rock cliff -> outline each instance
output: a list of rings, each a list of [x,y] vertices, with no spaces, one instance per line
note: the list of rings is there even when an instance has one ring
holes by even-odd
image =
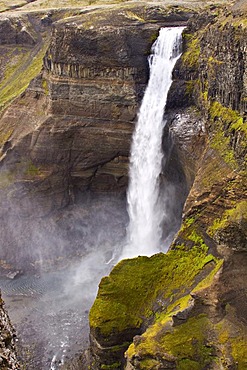
[[[142,258],[123,261],[101,282],[98,295],[90,313],[92,368],[99,366],[106,369],[217,369],[221,368],[246,369],[247,359],[245,351],[247,340],[246,320],[247,316],[246,297],[247,287],[245,279],[247,263],[246,244],[246,203],[246,75],[247,60],[246,51],[246,21],[245,10],[236,6],[232,11],[214,8],[190,21],[184,34],[185,46],[184,52],[174,71],[174,85],[171,90],[168,105],[170,110],[190,106],[189,111],[196,109],[199,118],[204,119],[207,132],[207,139],[199,160],[195,179],[184,208],[183,224],[166,256],[158,255],[144,261]],[[177,277],[183,278],[179,283]],[[195,252],[195,258],[190,254]]]
[[[4,304],[0,295],[0,368],[4,370],[15,370],[20,369],[20,365],[17,359],[15,348],[15,333],[5,309]]]
[[[32,29],[29,33],[37,43],[38,50],[45,50],[51,27],[51,41],[44,57],[42,71],[29,85],[25,92],[10,105],[2,111],[0,122],[1,142],[1,181],[0,194],[4,231],[2,236],[5,246],[2,258],[6,257],[11,258],[12,232],[7,225],[18,223],[12,217],[24,220],[22,230],[29,230],[29,218],[48,216],[78,199],[83,191],[88,191],[96,193],[109,192],[124,194],[126,189],[128,173],[128,159],[131,137],[137,112],[148,77],[147,55],[161,25],[170,25],[185,24],[195,11],[176,7],[142,6],[133,4],[82,10],[78,16],[64,18],[50,25],[59,16],[54,14],[49,17],[50,23],[44,22],[44,15],[31,19],[24,28],[25,18],[18,21],[23,23],[22,29]],[[11,32],[3,40],[3,44],[16,42],[17,22],[12,19],[1,22],[8,22]],[[19,247],[24,251],[26,242]]]
[[[30,23],[30,18],[17,22],[3,19],[1,25],[10,32],[3,37],[1,48],[12,43],[30,48],[31,44],[39,63],[34,65],[28,81],[38,73],[44,55],[42,72],[26,87],[26,79],[19,91],[22,95],[10,105],[5,105],[15,96],[3,85],[4,99],[0,122],[1,166],[1,184],[0,189],[3,256],[13,258],[13,230],[8,228],[10,221],[24,219],[19,242],[19,264],[30,230],[30,220],[35,216],[38,221],[76,200],[83,191],[124,193],[127,183],[128,158],[130,141],[137,110],[148,78],[147,55],[161,25],[188,25],[184,35],[184,52],[174,71],[174,81],[168,100],[168,120],[174,139],[174,146],[168,162],[163,169],[162,179],[172,178],[185,184],[181,191],[185,197],[192,186],[184,208],[182,225],[167,255],[160,254],[149,258],[144,257],[120,262],[109,276],[102,280],[97,298],[90,312],[91,347],[87,357],[91,369],[197,369],[210,368],[247,369],[246,350],[247,339],[246,326],[246,224],[246,103],[247,99],[246,14],[245,4],[239,0],[230,10],[212,6],[200,15],[195,11],[177,7],[163,7],[155,5],[122,5],[78,11],[78,16],[63,19],[51,25],[57,18],[52,14],[36,18]],[[18,48],[17,59],[23,54]],[[164,134],[164,145],[169,136]],[[173,167],[180,169],[174,174]],[[48,48],[50,31],[51,41]]]

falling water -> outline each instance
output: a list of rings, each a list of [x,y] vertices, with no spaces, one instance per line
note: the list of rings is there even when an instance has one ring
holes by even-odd
[[[157,39],[152,48],[152,54],[149,60],[150,68],[150,77],[141,106],[138,119],[133,137],[130,162],[130,182],[127,197],[128,202],[129,224],[127,232],[128,241],[123,251],[122,258],[132,257],[140,255],[151,255],[160,251],[162,235],[162,222],[165,212],[160,201],[159,178],[161,171],[163,153],[162,152],[162,137],[163,129],[166,123],[163,118],[168,92],[172,82],[172,71],[176,62],[179,57],[183,27],[178,27],[174,28],[162,28]]]

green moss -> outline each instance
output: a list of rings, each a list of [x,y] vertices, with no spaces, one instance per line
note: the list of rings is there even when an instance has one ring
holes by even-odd
[[[180,298],[175,294],[173,302],[167,305],[165,310],[156,315],[154,324],[148,327],[145,333],[143,333],[140,340],[130,345],[126,353],[127,357],[130,359],[134,357],[140,359],[138,363],[139,368],[148,370],[153,368],[149,365],[156,359],[161,358],[176,365],[176,369],[187,369],[202,369],[215,363],[215,347],[208,339],[208,333],[215,328],[208,318],[203,314],[190,318],[179,325],[174,326],[173,320],[173,316],[191,306],[193,299],[189,293]],[[207,274],[192,290],[194,294],[203,289],[207,288],[211,285],[216,274],[222,266],[223,260],[219,260],[213,257],[208,256],[214,267]],[[193,268],[194,260],[192,259],[191,267]],[[181,259],[178,259],[178,263],[181,263]],[[186,275],[184,278],[187,281]]]
[[[40,175],[40,171],[39,168],[38,168],[30,161],[27,166],[27,167],[25,171],[25,175],[29,176],[33,176],[35,177]]]
[[[182,60],[184,64],[190,67],[197,67],[201,50],[200,48],[200,44],[199,39],[190,34],[184,34],[185,39],[187,39],[187,48],[186,52],[182,55]]]
[[[218,127],[218,131],[214,133],[214,134],[211,141],[211,147],[219,152],[223,158],[226,163],[233,169],[237,167],[237,162],[236,164],[234,152],[230,147],[230,137],[226,135],[224,131]]]
[[[214,279],[216,274],[221,268],[223,265],[224,260],[216,260],[215,258],[216,265],[212,271],[202,280],[200,281],[196,287],[196,288],[193,289],[193,293],[195,293],[200,290],[208,288],[213,282]]]
[[[204,240],[204,239],[200,233],[197,229],[197,224],[196,220],[193,217],[189,219],[184,221],[180,230],[180,236],[181,234],[185,244],[183,249],[188,250],[192,246],[198,248],[198,249],[207,251],[207,246]]]
[[[210,117],[214,120],[219,120],[224,123],[229,124],[231,125],[231,129],[242,131],[246,134],[247,134],[247,122],[245,122],[239,112],[223,106],[219,103],[217,102],[213,102],[210,108]]]
[[[186,365],[191,365],[190,369],[200,369],[204,368],[214,361],[214,357],[213,354],[214,350],[206,340],[207,331],[211,329],[211,323],[205,315],[200,315],[195,317],[189,318],[186,322],[174,327],[166,325],[166,330],[164,330],[164,322],[163,325],[156,326],[156,331],[151,334],[148,331],[142,335],[143,340],[138,344],[135,353],[142,358],[149,357],[147,356],[154,357],[162,355],[163,358],[176,364],[176,369],[181,370],[186,369]],[[144,369],[148,369],[148,367],[141,366]],[[128,356],[132,353],[127,351]],[[139,363],[143,363],[141,359]]]
[[[140,364],[139,369],[141,370],[150,369],[148,370],[153,370],[157,369],[157,366],[160,365],[159,361],[158,361],[154,359],[146,358],[148,359],[144,359]]]
[[[237,362],[238,366],[238,370],[246,370],[247,368],[247,355],[246,351],[247,345],[247,338],[242,337],[242,338],[238,336],[239,337],[232,338],[230,339],[231,349],[231,353],[235,361]]]
[[[15,78],[9,78],[9,83],[4,85],[5,86],[1,89],[0,106],[0,110],[4,108],[4,106],[25,91],[29,84],[31,80],[37,76],[41,69],[42,65],[43,58],[47,48],[48,44],[46,42],[42,48],[37,54],[30,62],[27,67],[26,66],[23,70],[22,65],[29,59],[29,55],[27,57],[15,71],[19,71]]]
[[[3,171],[1,171],[0,176],[0,189],[4,189],[12,184],[18,179],[32,180],[38,177],[41,178],[44,176],[45,172],[41,170],[41,169],[37,167],[30,161],[23,160],[23,161],[16,163],[11,169]]]
[[[210,107],[209,112],[211,120],[211,132],[212,130],[211,139],[211,147],[216,150],[221,156],[226,163],[233,169],[238,168],[238,163],[236,159],[236,155],[235,150],[231,143],[233,137],[236,131],[242,134],[238,140],[238,152],[244,152],[247,147],[246,140],[247,128],[247,124],[238,112],[230,109],[223,106],[217,102],[213,102]],[[244,160],[244,154],[241,159]]]
[[[0,131],[0,147],[7,141],[8,141],[11,136],[13,132],[13,129],[9,129],[6,131],[4,130]]]
[[[116,362],[110,365],[104,365],[106,364],[101,365],[100,369],[101,368],[103,370],[103,369],[106,370],[113,370],[120,369],[121,365],[121,363],[120,362]]]
[[[130,19],[139,21],[141,23],[145,22],[145,19],[139,15],[133,12],[134,11],[127,10],[126,13],[127,17]]]
[[[49,89],[48,85],[47,80],[43,79],[42,82],[42,86],[46,96],[47,94],[48,96],[49,90]]]
[[[187,218],[184,222],[185,226],[187,227],[192,225],[195,221],[195,217],[189,217],[191,218]]]
[[[246,350],[247,346],[247,336],[245,332],[239,327],[237,331],[232,323],[232,319],[229,320],[228,315],[232,315],[233,309],[229,304],[226,313],[227,311],[227,316],[222,320],[218,323],[214,325],[215,332],[216,332],[218,337],[217,339],[221,349],[223,357],[226,358],[232,357],[237,365],[237,370],[245,370],[247,367],[247,354]]]
[[[201,370],[200,364],[197,362],[193,360],[187,359],[181,359],[179,362],[178,367],[179,365],[178,369],[181,370],[189,370],[187,369],[194,370]]]
[[[201,248],[201,246],[206,247],[206,246],[202,237],[200,235],[199,236],[195,230],[191,230],[193,231],[187,236],[187,239],[193,241],[196,246],[200,246]]]
[[[0,58],[1,58],[1,63],[4,67],[4,71],[3,76],[1,80],[0,87],[1,88],[5,85],[15,72],[20,66],[22,63],[26,61],[30,53],[30,49],[26,47],[23,47],[17,46],[10,49],[11,50],[5,49],[4,50]]]
[[[147,257],[140,257],[130,260],[126,260],[122,261],[114,268],[109,277],[103,278],[100,284],[98,294],[90,312],[90,324],[92,328],[97,328],[102,335],[106,337],[114,333],[123,331],[132,328],[140,328],[145,318],[154,316],[153,310],[154,304],[158,299],[161,301],[167,300],[171,303],[185,295],[185,291],[192,287],[196,277],[208,262],[214,261],[214,257],[207,254],[207,248],[203,242],[199,247],[194,247],[186,251],[181,248],[170,251],[166,254],[158,254],[149,258]]]
[[[233,222],[237,223],[242,221],[243,219],[247,220],[247,201],[242,201],[237,204],[237,205],[230,209],[226,210],[220,218],[216,218],[213,223],[207,230],[208,234],[213,237],[217,231],[224,228],[228,225]]]
[[[212,56],[211,55],[208,59],[208,64],[212,66],[210,67],[215,67],[215,65],[219,65],[224,64],[224,62],[219,60]]]

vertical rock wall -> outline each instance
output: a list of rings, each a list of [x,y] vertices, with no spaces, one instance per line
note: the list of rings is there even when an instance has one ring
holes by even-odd
[[[0,368],[3,370],[20,370],[20,365],[17,359],[15,348],[15,333],[5,309],[3,301],[0,295]]]

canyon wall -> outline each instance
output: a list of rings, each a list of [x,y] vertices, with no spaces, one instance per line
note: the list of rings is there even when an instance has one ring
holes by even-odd
[[[137,110],[148,78],[147,56],[161,24],[168,24],[184,23],[192,14],[188,12],[167,12],[161,8],[141,8],[125,7],[121,10],[95,10],[70,19],[57,22],[53,28],[50,46],[45,56],[42,74],[32,82],[23,96],[17,100],[2,114],[1,125],[7,136],[2,147],[2,168],[18,177],[18,181],[25,181],[32,190],[40,195],[44,204],[44,213],[65,205],[80,191],[91,190],[97,192],[107,191],[124,192],[127,184],[128,160],[130,141]],[[16,157],[22,158],[20,169],[16,168]],[[13,127],[13,121],[18,120],[18,127]],[[13,190],[18,199],[18,189]],[[31,186],[35,181],[35,189]]]
[[[19,16],[17,21],[13,16],[8,23],[13,33],[3,40],[4,44],[16,42],[17,24],[22,25],[22,29],[27,29],[37,43],[37,48],[44,50],[41,44],[47,49],[43,61],[43,67],[41,72],[21,95],[2,111],[0,120],[1,144],[1,167],[0,190],[3,250],[0,257],[16,265],[20,264],[20,258],[24,258],[31,240],[34,261],[38,258],[35,249],[41,249],[45,255],[49,254],[49,243],[39,242],[39,236],[30,237],[35,229],[33,221],[51,217],[58,211],[71,204],[77,202],[85,191],[95,193],[111,193],[124,196],[128,180],[128,159],[132,132],[138,109],[148,78],[148,55],[161,25],[183,25],[194,14],[193,10],[152,6],[124,5],[120,7],[110,7],[79,11],[80,15],[66,18],[61,14],[61,20],[54,22],[60,16],[56,14],[30,16],[26,19]],[[12,246],[16,244],[16,229],[21,229],[22,238],[18,237],[18,257]],[[16,225],[14,232],[11,225]],[[71,245],[70,238],[66,242]]]
[[[184,33],[184,52],[174,71],[174,84],[170,92],[169,109],[179,111],[186,106],[187,112],[197,112],[197,116],[204,120],[207,132],[207,139],[199,160],[195,179],[184,208],[183,223],[168,253],[147,258],[141,257],[120,262],[108,277],[102,279],[97,297],[90,313],[91,337],[91,369],[103,368],[108,369],[217,369],[221,368],[246,369],[247,357],[245,351],[247,340],[246,320],[247,316],[246,295],[247,240],[246,157],[246,73],[247,63],[246,12],[244,8],[222,9],[212,7],[209,11],[192,19]]]
[[[246,65],[246,12],[239,1],[231,10],[213,6],[203,13],[177,7],[143,6],[123,6],[82,11],[78,16],[61,20],[54,24],[49,45],[44,58],[42,71],[22,94],[2,111],[0,121],[1,141],[1,181],[0,185],[2,257],[13,258],[13,251],[19,248],[17,255],[19,264],[30,232],[30,219],[37,218],[38,222],[77,200],[84,191],[124,193],[126,189],[130,142],[137,111],[148,77],[147,56],[161,26],[189,25],[184,33],[184,52],[174,71],[174,82],[168,99],[167,112],[174,141],[174,150],[161,176],[175,177],[172,166],[177,167],[185,184],[184,193],[192,186],[184,209],[182,226],[167,254],[122,261],[100,284],[98,296],[90,312],[91,347],[87,354],[88,365],[93,369],[185,369],[220,368],[243,369],[247,367],[246,350],[246,261]],[[26,224],[18,234],[25,243],[13,247],[13,220],[21,220]],[[35,43],[39,37],[29,29],[21,42]],[[4,42],[20,42],[11,35],[6,35]],[[17,29],[16,23],[8,22],[12,33]]]

